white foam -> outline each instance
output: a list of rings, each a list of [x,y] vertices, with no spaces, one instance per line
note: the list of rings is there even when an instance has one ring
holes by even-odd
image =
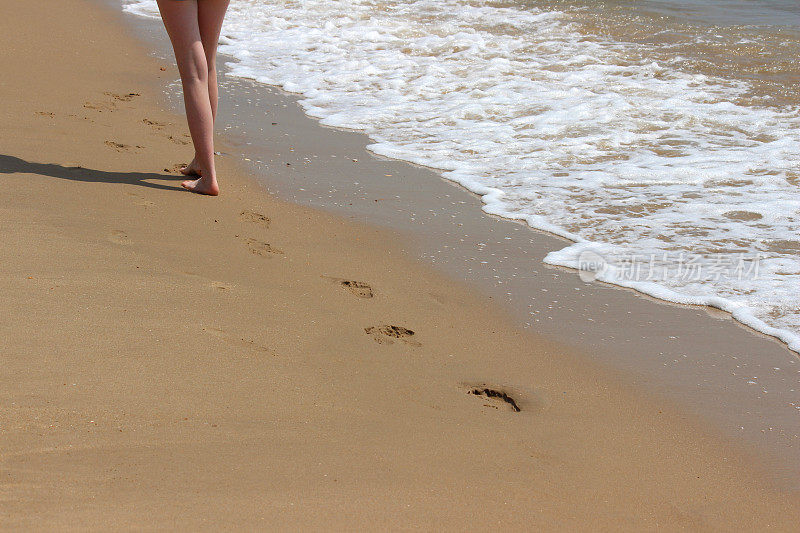
[[[325,124],[363,130],[373,139],[372,152],[443,170],[443,175],[483,197],[485,212],[516,219],[577,242],[546,257],[549,263],[578,268],[581,252],[594,245],[609,266],[598,278],[672,301],[712,305],[731,312],[737,320],[782,340],[800,352],[800,263],[799,210],[800,114],[797,109],[781,110],[747,107],[733,103],[748,88],[739,81],[712,78],[654,62],[642,46],[604,41],[578,34],[568,15],[557,11],[521,10],[481,0],[307,0],[303,2],[236,1],[230,6],[220,50],[236,58],[230,73],[300,93],[304,110]],[[681,253],[686,254],[707,273],[712,272],[721,252],[730,260],[732,253],[761,254],[758,275],[688,278],[668,274]],[[664,258],[650,267],[649,278],[623,276],[615,264],[633,256]],[[124,0],[127,10],[146,16],[158,16],[154,0]]]

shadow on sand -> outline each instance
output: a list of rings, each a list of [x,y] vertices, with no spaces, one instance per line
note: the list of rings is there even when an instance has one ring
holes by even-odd
[[[0,154],[0,174],[25,173],[77,181],[107,183],[120,183],[166,190],[185,190],[178,186],[173,186],[149,182],[148,180],[185,180],[186,176],[175,176],[157,173],[127,172],[112,172],[76,167],[67,167],[55,164],[30,162],[16,157]]]

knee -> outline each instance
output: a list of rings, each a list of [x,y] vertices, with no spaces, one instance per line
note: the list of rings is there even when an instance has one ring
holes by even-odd
[[[191,51],[184,60],[178,65],[182,80],[186,83],[207,83],[208,79],[208,66],[205,55],[201,52]]]

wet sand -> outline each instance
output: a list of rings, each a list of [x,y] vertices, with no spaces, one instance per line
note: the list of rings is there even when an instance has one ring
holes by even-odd
[[[84,0],[8,2],[0,26],[3,60],[0,172],[3,176],[1,269],[3,364],[0,370],[0,527],[24,529],[419,528],[678,529],[792,529],[800,518],[798,495],[773,488],[755,458],[703,428],[700,420],[636,389],[592,361],[591,354],[519,327],[514,318],[484,295],[433,270],[403,250],[414,246],[402,234],[281,200],[269,194],[230,157],[220,157],[223,196],[205,199],[182,191],[171,167],[191,156],[183,118],[161,109],[163,84],[177,77],[171,64],[155,60],[117,24],[117,17]],[[323,150],[312,135],[298,142]]]
[[[402,233],[406,252],[456,280],[467,282],[470,287],[505,309],[520,327],[566,345],[646,392],[700,418],[706,426],[751,449],[770,470],[770,478],[785,489],[800,490],[800,426],[798,422],[800,358],[779,341],[739,324],[726,312],[703,306],[682,306],[647,297],[633,291],[601,283],[581,281],[576,271],[542,264],[547,253],[564,247],[567,241],[514,222],[483,214],[479,198],[424,168],[371,155],[364,147],[370,141],[361,134],[319,127],[315,121],[304,116],[296,103],[297,97],[272,88],[224,77],[226,100],[222,102],[222,123],[231,126],[231,152],[264,163],[252,165],[252,171],[279,197]],[[312,137],[314,142],[305,144],[297,140]]]

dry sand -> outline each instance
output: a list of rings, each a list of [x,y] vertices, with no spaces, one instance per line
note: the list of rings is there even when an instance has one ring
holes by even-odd
[[[2,353],[0,377],[0,527],[15,529],[401,529],[639,529],[793,530],[800,519],[799,495],[770,488],[755,462],[672,407],[659,404],[588,363],[586,356],[517,329],[512,320],[487,300],[404,256],[398,235],[274,199],[226,158],[220,160],[223,196],[209,199],[181,191],[178,176],[163,170],[191,156],[183,120],[160,109],[162,84],[176,77],[170,66],[153,61],[107,12],[87,0],[1,0],[0,150],[2,245],[0,249],[0,334]],[[520,406],[517,413],[502,399],[468,394],[474,388],[504,391]]]

